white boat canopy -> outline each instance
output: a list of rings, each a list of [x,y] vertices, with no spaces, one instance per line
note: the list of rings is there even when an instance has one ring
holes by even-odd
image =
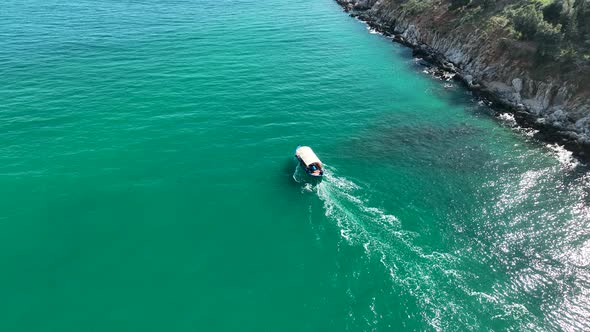
[[[307,166],[308,166],[314,163],[319,163],[321,166],[321,162],[319,159],[310,147],[306,146],[300,146],[296,151],[296,156]]]

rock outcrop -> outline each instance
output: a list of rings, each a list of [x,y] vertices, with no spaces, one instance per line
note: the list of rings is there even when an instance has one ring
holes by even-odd
[[[456,77],[461,80],[470,88],[479,92],[498,106],[512,111],[520,122],[540,130],[541,139],[562,144],[584,159],[590,160],[590,91],[581,84],[586,73],[570,73],[566,75],[538,67],[535,62],[525,60],[534,56],[535,49],[533,45],[503,37],[501,30],[479,27],[474,22],[464,23],[460,13],[450,11],[446,6],[424,8],[417,14],[403,5],[405,1],[395,0],[336,0],[346,11],[366,22],[373,28],[387,35],[393,36],[394,40],[411,47],[427,60],[445,69],[457,73]]]

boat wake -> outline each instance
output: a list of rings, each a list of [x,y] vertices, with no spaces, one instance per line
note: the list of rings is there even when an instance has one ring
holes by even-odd
[[[380,247],[383,243],[383,238],[374,235],[383,236],[387,234],[401,236],[399,220],[393,215],[389,214],[378,208],[369,206],[368,201],[361,196],[362,189],[353,182],[343,178],[335,176],[330,172],[326,172],[324,181],[317,185],[316,190],[319,197],[323,202],[325,211],[325,216],[335,221],[340,231],[340,234],[350,245],[361,244],[369,254],[373,247]]]
[[[337,265],[348,267],[337,277],[348,286],[347,296],[354,305],[349,312],[350,319],[365,328],[379,328],[396,321],[395,312],[404,311],[407,316],[413,316],[426,322],[435,330],[441,331],[465,328],[478,329],[485,325],[473,309],[473,303],[487,303],[486,308],[500,317],[504,316],[521,317],[524,329],[536,325],[526,308],[505,301],[501,298],[480,292],[469,286],[471,280],[476,280],[478,276],[464,267],[462,253],[438,252],[419,242],[420,234],[404,229],[396,216],[372,205],[366,189],[345,178],[336,176],[331,168],[326,170],[323,181],[315,185],[303,181],[295,172],[294,179],[302,185],[302,193],[315,193],[322,202],[324,216],[335,225],[339,235]],[[389,276],[388,282],[367,292],[366,284],[375,284],[375,273],[382,273]],[[359,310],[358,303],[364,303],[366,310]]]
[[[323,181],[315,185],[305,182],[299,171],[295,170],[293,178],[302,185],[302,193],[316,193],[323,204],[323,211],[326,218],[334,222],[340,237],[338,264],[343,266],[354,260],[359,266],[352,267],[352,271],[340,275],[344,282],[350,284],[347,294],[352,303],[366,301],[366,311],[351,308],[350,312],[351,320],[365,322],[364,327],[378,328],[392,311],[388,304],[378,305],[378,299],[400,287],[421,303],[422,316],[433,326],[437,326],[441,315],[440,310],[441,303],[436,303],[436,299],[440,299],[440,286],[433,284],[427,285],[431,273],[441,265],[441,260],[449,261],[453,259],[444,254],[426,253],[413,243],[417,234],[403,229],[397,217],[369,204],[368,198],[363,197],[363,188],[348,179],[334,175],[333,168],[326,169]],[[366,268],[367,264],[375,267],[391,277],[391,282],[371,294],[361,290],[364,284],[371,283],[375,276]],[[362,250],[360,255],[358,249]]]

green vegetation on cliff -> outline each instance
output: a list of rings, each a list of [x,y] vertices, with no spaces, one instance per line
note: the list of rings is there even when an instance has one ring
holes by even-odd
[[[496,102],[524,112],[538,123],[546,124],[584,144],[590,142],[590,46],[590,0],[337,0],[346,10],[380,30],[393,35],[395,39],[409,45],[434,62],[457,72],[469,86],[484,92]]]
[[[535,54],[540,57],[553,59],[579,62],[579,65],[587,65],[590,60],[590,0],[426,0],[398,0],[406,10],[414,14],[433,6],[442,7],[446,6],[448,10],[456,14],[459,24],[471,23],[484,28],[485,32],[490,33],[503,31],[502,35],[506,38],[529,43]]]

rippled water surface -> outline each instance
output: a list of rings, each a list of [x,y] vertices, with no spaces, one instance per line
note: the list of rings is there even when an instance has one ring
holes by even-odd
[[[5,0],[0,11],[0,234],[0,328],[5,331],[311,331],[472,330],[565,331],[590,330],[590,178],[585,168],[559,148],[532,141],[525,130],[514,128],[509,114],[498,120],[459,86],[449,87],[423,73],[408,50],[374,33],[347,15],[331,0],[113,1]],[[327,166],[325,180],[317,185],[308,183],[291,157],[297,144],[311,145]]]

